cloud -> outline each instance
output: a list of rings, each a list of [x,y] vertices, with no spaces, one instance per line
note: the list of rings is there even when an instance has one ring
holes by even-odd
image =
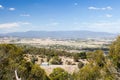
[[[0,9],[3,9],[4,8],[1,4],[0,7]]]
[[[98,7],[91,6],[87,8],[90,10],[111,10],[114,9],[110,6],[100,8]]]
[[[92,6],[87,8],[90,10],[98,10],[98,8]]]
[[[117,24],[119,23],[109,22],[100,22],[96,23],[93,23],[93,26],[100,27],[109,27]]]
[[[114,9],[110,6],[106,7],[106,9],[110,10]]]
[[[107,21],[103,22],[93,22],[89,23],[91,22],[87,23],[89,22],[83,23],[81,23],[80,26],[84,28],[84,30],[98,31],[105,32],[115,33],[119,32],[120,28],[119,25],[120,27],[120,21],[113,21],[115,22],[111,21],[113,22],[109,21],[105,22]]]
[[[117,26],[119,25],[120,26],[119,20],[117,23],[117,21],[115,22],[102,22],[90,23],[81,23],[85,26],[96,27],[108,27],[106,28]]]
[[[10,12],[11,11],[17,10],[14,8],[9,8]]]
[[[52,26],[56,26],[60,24],[57,22],[53,22],[49,24]]]
[[[48,26],[57,26],[61,23],[57,22],[52,22],[48,24],[45,25]]]
[[[25,22],[14,22],[12,23],[6,23],[0,24],[0,29],[5,29],[18,27],[23,25],[27,25],[31,23]]]
[[[12,7],[7,9],[10,11],[12,11],[16,10],[16,9]],[[1,5],[0,4],[0,9],[4,9],[5,8]]]
[[[28,17],[31,15],[29,14],[22,14],[19,16]]]
[[[15,23],[8,23],[0,24],[0,28],[9,28],[18,27],[19,25],[20,24],[13,22]]]
[[[106,17],[111,18],[113,16],[110,14],[106,14]]]
[[[79,3],[74,3],[75,6],[79,5],[77,4]]]
[[[27,22],[19,22],[19,24],[24,25],[28,25],[32,23]]]

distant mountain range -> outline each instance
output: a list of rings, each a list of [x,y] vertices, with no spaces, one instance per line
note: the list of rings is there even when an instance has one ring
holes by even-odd
[[[115,34],[104,32],[99,32],[85,31],[28,31],[26,32],[17,32],[2,34],[0,34],[1,37],[5,37],[5,36],[9,37],[13,37],[28,38],[59,38],[62,39],[60,38],[65,39],[70,38],[68,39],[77,38],[75,39],[80,38],[112,38],[117,36],[117,34]]]

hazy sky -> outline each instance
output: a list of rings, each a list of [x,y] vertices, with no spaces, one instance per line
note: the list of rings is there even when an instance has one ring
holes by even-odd
[[[0,33],[24,31],[34,30],[41,31],[58,31],[79,30],[86,30],[95,31],[110,32],[115,33],[120,32],[120,0],[0,0]]]

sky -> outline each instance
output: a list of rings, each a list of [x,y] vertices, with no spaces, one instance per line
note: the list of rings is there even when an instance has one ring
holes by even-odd
[[[18,32],[33,31],[71,31],[75,30],[79,31],[80,30],[84,30],[100,32],[119,33],[120,31],[120,4],[120,0],[0,0],[0,33]]]

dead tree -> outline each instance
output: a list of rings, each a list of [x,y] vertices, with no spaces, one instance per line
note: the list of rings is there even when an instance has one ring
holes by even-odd
[[[17,70],[15,70],[15,74],[16,80],[21,80],[21,78],[19,78],[17,74]]]

